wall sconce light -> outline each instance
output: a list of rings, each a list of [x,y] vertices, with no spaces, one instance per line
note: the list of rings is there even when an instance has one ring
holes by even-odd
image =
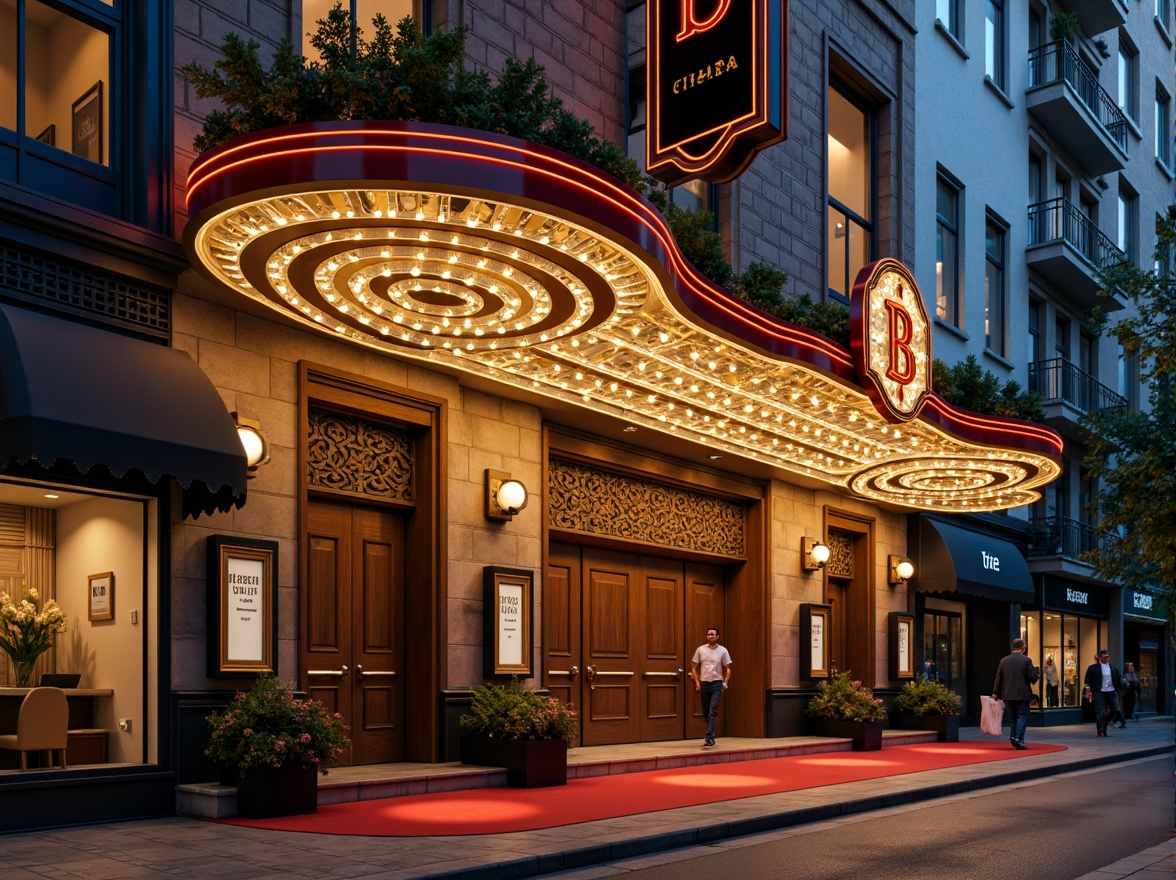
[[[262,429],[259,421],[242,417],[236,412],[229,413],[236,424],[239,438],[245,451],[247,462],[247,478],[256,477],[259,467],[270,460],[267,434]]]
[[[896,585],[900,583],[904,583],[912,577],[914,573],[914,567],[912,562],[907,558],[894,555],[888,555],[888,580],[891,585]]]
[[[525,508],[529,499],[527,489],[521,481],[514,479],[508,473],[487,469],[485,473],[486,493],[486,516],[491,519],[508,520]]]
[[[804,537],[802,541],[802,569],[807,572],[822,569],[829,559],[831,554],[830,548],[819,539]]]

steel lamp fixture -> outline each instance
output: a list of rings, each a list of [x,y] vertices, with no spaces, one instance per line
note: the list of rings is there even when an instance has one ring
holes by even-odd
[[[509,473],[488,469],[485,472],[486,509],[485,513],[488,519],[510,520],[527,506],[529,498],[526,487],[521,481],[513,479]]]
[[[804,537],[802,541],[802,569],[807,572],[816,571],[824,567],[830,558],[831,552],[829,547],[819,539]]]
[[[239,438],[245,451],[247,463],[247,477],[252,478],[256,476],[259,468],[270,460],[270,455],[267,435],[262,429],[259,421],[243,417],[236,412],[230,413],[236,425]]]
[[[888,580],[891,585],[895,585],[906,582],[914,575],[914,567],[912,562],[907,558],[894,555],[888,555]]]

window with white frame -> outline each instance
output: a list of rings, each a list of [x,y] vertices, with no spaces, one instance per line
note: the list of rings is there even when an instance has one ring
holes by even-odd
[[[1166,169],[1171,168],[1172,136],[1170,104],[1170,97],[1157,82],[1155,102],[1155,153],[1157,161]]]
[[[1130,262],[1135,263],[1137,255],[1135,245],[1136,213],[1137,199],[1133,193],[1121,187],[1119,192],[1117,206],[1117,231],[1116,244]]]
[[[958,40],[962,40],[960,8],[961,0],[937,0],[936,11],[937,18],[947,32]]]
[[[985,325],[986,349],[1002,357],[1007,357],[1007,298],[1005,264],[1005,250],[1006,228],[991,216],[986,223],[985,252]]]
[[[1118,79],[1117,102],[1123,113],[1132,119],[1138,119],[1137,96],[1137,90],[1136,86],[1138,65],[1138,55],[1128,43],[1121,36],[1118,57]]]
[[[985,73],[994,84],[1003,90],[1005,86],[1005,70],[1006,64],[1005,53],[1006,30],[1004,0],[986,0],[985,45]]]
[[[1172,0],[1155,0],[1155,14],[1156,18],[1166,31],[1171,29],[1171,18]]]

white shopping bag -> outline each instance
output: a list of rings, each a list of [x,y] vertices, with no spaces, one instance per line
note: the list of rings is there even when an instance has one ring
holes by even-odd
[[[981,700],[982,710],[980,726],[982,733],[994,736],[1001,736],[1004,707],[1003,701],[982,695]]]

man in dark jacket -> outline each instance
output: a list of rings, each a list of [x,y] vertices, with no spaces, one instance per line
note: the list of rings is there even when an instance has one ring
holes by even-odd
[[[1119,698],[1118,694],[1122,684],[1120,672],[1117,668],[1111,665],[1109,653],[1106,649],[1101,649],[1097,656],[1097,662],[1087,668],[1084,679],[1085,697],[1088,702],[1093,701],[1096,724],[1096,736],[1107,736],[1107,725],[1109,717],[1120,711]]]
[[[1027,655],[1025,640],[1018,638],[1012,641],[1011,652],[1000,661],[994,682],[993,698],[1003,700],[1011,727],[1010,743],[1017,749],[1027,749],[1024,740],[1033,693],[1032,685],[1038,681],[1039,672]]]

